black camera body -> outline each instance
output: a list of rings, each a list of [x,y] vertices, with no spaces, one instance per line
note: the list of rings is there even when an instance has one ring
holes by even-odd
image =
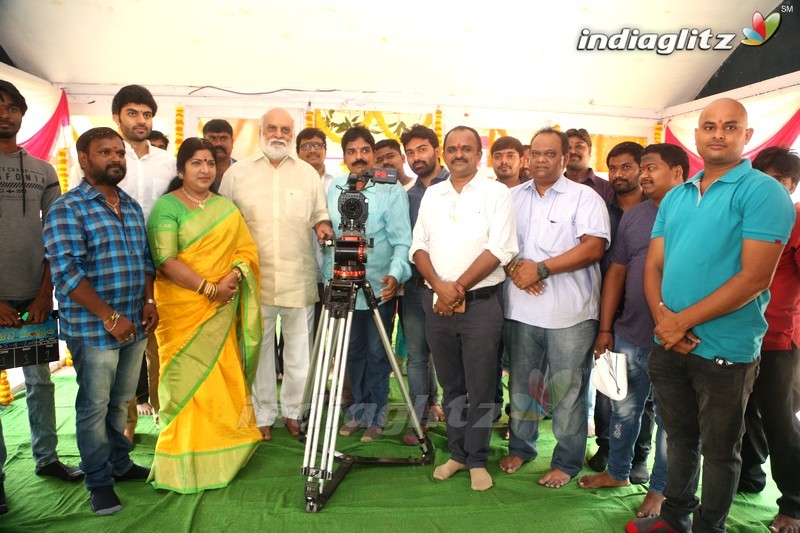
[[[365,239],[365,233],[368,216],[368,199],[358,188],[358,183],[364,183],[370,186],[377,184],[397,184],[397,173],[395,169],[374,168],[358,174],[350,172],[347,182],[347,188],[339,187],[341,191],[338,202],[338,208],[341,218],[339,228],[343,233],[334,241],[334,259],[333,278],[344,280],[364,280],[366,274],[367,248],[372,246],[372,242]]]

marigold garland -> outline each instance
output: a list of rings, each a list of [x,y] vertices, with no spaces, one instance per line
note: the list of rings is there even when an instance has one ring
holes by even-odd
[[[316,127],[322,131],[328,138],[337,143],[341,143],[341,137],[333,132],[330,128],[328,123],[322,115],[321,111],[315,108],[314,112],[314,116]]]
[[[7,377],[7,373],[4,369],[0,373],[0,404],[4,405],[8,405],[14,401],[14,398],[11,392],[11,388]]]
[[[306,110],[305,115],[305,126],[306,128],[310,128],[314,127],[314,112],[311,107],[310,102]]]
[[[176,154],[184,139],[184,106],[178,105],[175,109],[175,133],[174,148]]]
[[[71,353],[68,348],[66,351],[64,365],[67,366],[73,366],[73,360],[71,354]]]
[[[62,148],[57,151],[57,174],[62,194],[66,192],[68,188],[68,173],[67,162],[68,148]]]

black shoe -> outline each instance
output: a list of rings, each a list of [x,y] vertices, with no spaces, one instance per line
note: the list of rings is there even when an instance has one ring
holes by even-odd
[[[114,480],[118,482],[125,481],[133,481],[137,480],[142,481],[147,479],[150,473],[150,468],[145,467],[138,465],[134,463],[127,472],[123,474],[118,476],[114,476]]]
[[[630,471],[629,479],[632,484],[646,484],[649,480],[649,475],[646,463],[636,462],[632,466],[631,473]]]
[[[73,467],[63,464],[61,461],[57,460],[41,467],[37,467],[35,471],[36,475],[41,476],[51,476],[66,481],[76,481],[82,479],[84,476],[84,472],[78,468]]]
[[[593,470],[597,472],[605,472],[608,462],[609,455],[609,451],[601,448],[596,452],[594,456],[587,461],[588,466]]]
[[[6,498],[4,490],[4,483],[0,481],[0,515],[5,514],[9,511],[6,501]]]
[[[95,514],[102,516],[107,516],[119,512],[123,507],[112,486],[103,486],[91,491],[90,507]]]

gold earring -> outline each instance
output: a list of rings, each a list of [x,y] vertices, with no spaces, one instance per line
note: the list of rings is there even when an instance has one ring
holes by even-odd
[[[182,179],[183,181],[184,177],[183,175],[179,173],[179,176],[178,176],[181,181]]]

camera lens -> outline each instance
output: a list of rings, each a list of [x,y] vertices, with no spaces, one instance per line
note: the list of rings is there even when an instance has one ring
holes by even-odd
[[[343,204],[341,210],[344,216],[350,219],[356,220],[360,219],[363,213],[363,207],[361,203],[356,199],[351,199],[346,200]]]

